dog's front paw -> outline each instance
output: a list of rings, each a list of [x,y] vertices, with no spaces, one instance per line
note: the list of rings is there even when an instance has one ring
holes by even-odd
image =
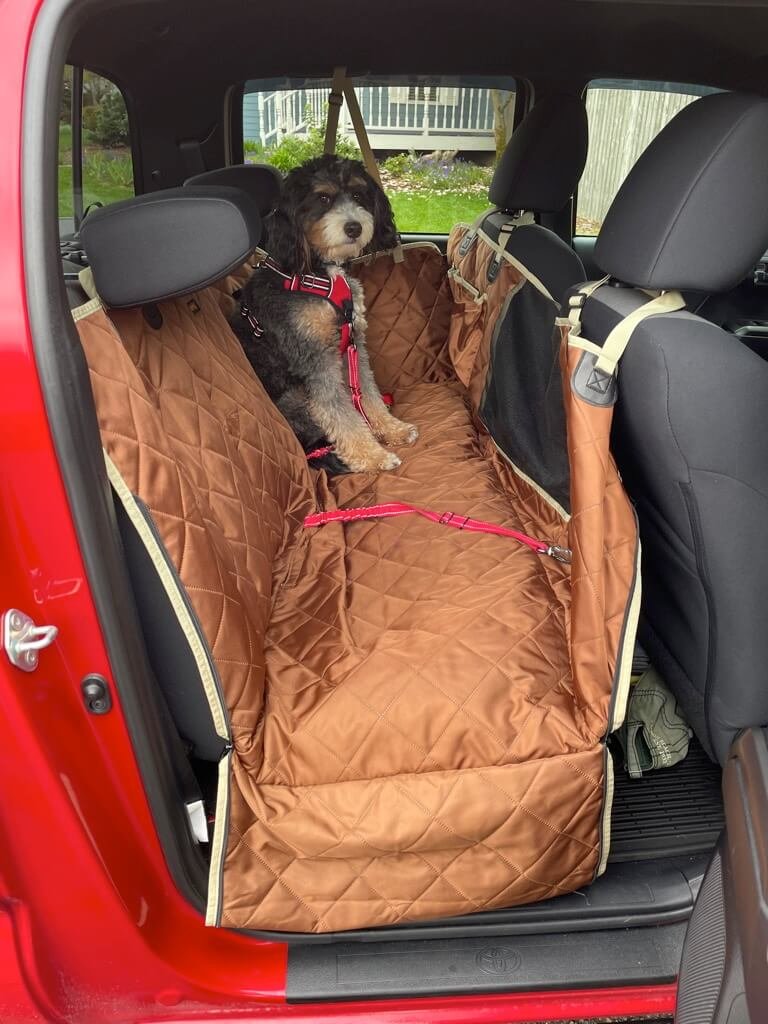
[[[374,473],[396,469],[401,463],[399,457],[386,449],[379,444],[371,437],[368,443],[347,445],[337,444],[337,453],[343,460],[352,472]]]
[[[386,452],[384,456],[380,461],[378,469],[383,471],[392,470],[401,465],[401,459],[395,454],[391,452]]]
[[[382,439],[384,443],[395,447],[411,445],[416,441],[419,435],[418,429],[415,425],[403,422],[396,419],[391,416],[382,432]]]

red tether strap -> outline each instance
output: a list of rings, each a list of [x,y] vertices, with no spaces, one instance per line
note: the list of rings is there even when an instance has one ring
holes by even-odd
[[[409,514],[417,514],[433,522],[471,532],[486,533],[513,539],[527,546],[536,553],[549,556],[569,565],[571,558],[570,550],[531,537],[521,532],[494,524],[449,512],[439,513],[403,503],[395,502],[359,508],[342,509],[320,512],[308,515],[303,524],[305,528],[317,527],[334,522],[352,522],[358,520],[399,516]]]

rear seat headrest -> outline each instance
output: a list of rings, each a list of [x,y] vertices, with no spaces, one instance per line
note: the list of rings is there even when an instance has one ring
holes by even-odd
[[[526,116],[512,135],[494,173],[489,192],[489,200],[504,211],[559,212],[575,192],[586,162],[588,139],[587,115],[583,100],[574,94],[554,94],[542,98]]]
[[[247,193],[254,201],[262,218],[273,212],[278,203],[282,186],[282,176],[276,168],[266,164],[243,164],[219,168],[201,173],[188,178],[184,183],[185,186],[215,186],[236,187]]]
[[[111,308],[127,308],[177,297],[206,287],[240,266],[258,244],[261,232],[261,222],[253,199],[235,188],[184,187],[159,191],[113,204],[90,214],[83,224],[80,236],[92,270],[96,288],[103,302]]]
[[[768,203],[766,199],[766,172],[768,168],[768,99],[723,92],[697,99],[674,117],[640,157],[623,184],[607,214],[593,253],[596,262],[605,272],[627,284],[650,289],[725,291],[738,284],[749,272],[768,246]]]

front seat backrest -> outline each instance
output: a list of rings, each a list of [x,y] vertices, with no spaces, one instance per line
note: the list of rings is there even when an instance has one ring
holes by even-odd
[[[587,120],[583,99],[570,93],[542,97],[513,133],[492,179],[488,198],[497,205],[469,228],[458,226],[452,233],[448,246],[454,295],[462,317],[455,316],[449,346],[452,360],[484,425],[507,458],[559,504],[568,508],[568,474],[558,344],[553,342],[553,328],[561,300],[568,289],[585,277],[579,256],[557,234],[535,222],[540,215],[562,210],[572,197],[583,170],[587,151]]]
[[[763,535],[768,518],[768,458],[764,437],[768,390],[768,364],[728,333],[688,312],[660,314],[643,321],[634,331],[618,370],[618,402],[614,425],[614,449],[625,485],[637,506],[642,541],[644,600],[640,639],[680,701],[692,726],[712,756],[722,761],[741,728],[768,723],[768,690],[763,677],[768,659],[768,632],[760,622],[768,601],[768,552]],[[768,167],[768,99],[735,94],[715,94],[694,102],[672,120],[640,158],[616,197],[596,243],[595,261],[612,278],[585,301],[581,317],[583,336],[599,345],[619,320],[648,300],[648,292],[672,290],[726,291],[745,278],[768,244],[768,204],[765,197],[765,172]]]

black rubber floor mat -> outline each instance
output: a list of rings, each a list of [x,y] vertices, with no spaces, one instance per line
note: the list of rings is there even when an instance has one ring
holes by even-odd
[[[724,824],[721,784],[721,768],[710,761],[699,744],[694,740],[684,761],[674,767],[649,773],[641,779],[633,780],[616,763],[614,798],[611,825],[611,861],[634,860],[703,852],[712,848]]]

